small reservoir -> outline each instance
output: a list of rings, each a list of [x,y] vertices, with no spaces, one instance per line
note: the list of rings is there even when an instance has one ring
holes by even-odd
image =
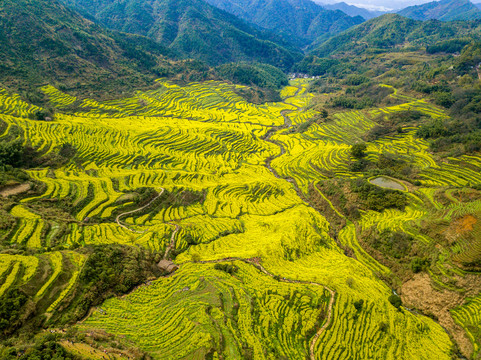
[[[370,183],[377,186],[384,188],[390,189],[392,190],[407,191],[407,188],[401,183],[391,178],[381,176],[369,180]]]

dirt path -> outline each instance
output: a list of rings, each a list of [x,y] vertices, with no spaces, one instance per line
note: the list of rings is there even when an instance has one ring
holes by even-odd
[[[17,195],[25,192],[31,189],[31,185],[27,183],[26,184],[22,184],[13,186],[10,186],[5,188],[0,191],[0,196],[5,197],[7,197]]]
[[[148,207],[162,195],[165,189],[161,187],[161,190],[155,198],[154,198],[148,203],[140,208],[127,212],[120,214],[116,217],[116,221],[119,226],[125,229],[135,233],[139,233],[140,234],[145,232],[144,230],[143,232],[139,231],[133,230],[121,223],[120,219],[125,216],[128,215],[141,211]]]
[[[267,168],[276,178],[281,179],[287,181],[293,185],[298,195],[301,199],[304,199],[303,195],[297,184],[295,179],[290,177],[283,177],[278,174],[271,164],[273,160],[285,154],[286,152],[285,146],[281,142],[271,139],[272,135],[282,130],[288,129],[292,126],[292,122],[288,115],[291,113],[301,109],[302,108],[294,104],[290,104],[285,102],[289,98],[297,96],[301,89],[302,88],[298,87],[296,93],[292,96],[284,99],[283,103],[287,105],[295,107],[295,110],[282,110],[281,113],[284,119],[284,123],[283,125],[271,127],[266,133],[262,140],[272,143],[280,148],[280,154],[266,159],[265,164]]]
[[[117,224],[121,227],[127,230],[135,233],[142,234],[146,232],[147,230],[142,231],[138,231],[131,229],[122,223],[120,220],[123,217],[134,213],[139,212],[147,208],[163,194],[165,190],[163,187],[161,190],[156,197],[155,197],[148,203],[140,208],[127,212],[118,215],[116,219]],[[176,235],[181,229],[180,225],[169,222],[165,224],[167,224],[175,226],[175,230],[172,233],[170,242],[165,251],[163,259],[167,259],[169,254],[175,247],[175,239]]]
[[[328,328],[331,323],[332,317],[332,311],[335,299],[336,292],[329,288],[325,286],[324,287],[325,289],[329,291],[331,295],[328,307],[327,315],[326,320],[324,324],[317,332],[311,341],[310,346],[310,358],[311,360],[315,360],[315,346],[319,338],[324,331]]]
[[[176,235],[180,230],[181,229],[180,225],[171,223],[167,223],[175,226],[175,230],[174,231],[172,234],[171,239],[169,246],[167,246],[166,251],[163,258],[165,260],[167,259],[170,252],[170,251],[175,249],[175,239]]]

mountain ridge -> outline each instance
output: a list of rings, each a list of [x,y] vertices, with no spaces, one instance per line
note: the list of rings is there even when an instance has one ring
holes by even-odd
[[[207,0],[210,4],[233,14],[251,23],[253,23],[263,28],[271,30],[291,36],[294,36],[302,41],[307,45],[318,37],[336,34],[350,27],[361,23],[364,19],[356,17],[352,17],[338,10],[328,10],[316,3],[310,0]]]
[[[350,16],[362,16],[365,20],[369,20],[373,18],[384,14],[386,12],[378,11],[373,11],[343,2],[332,4],[319,4],[326,9],[333,10],[339,10],[345,13]]]
[[[255,61],[269,63],[287,69],[300,57],[299,51],[285,43],[274,34],[265,32],[232,15],[201,0],[124,0],[116,1],[110,0],[102,2],[94,0],[62,0],[66,5],[87,13],[96,19],[98,23],[111,29],[146,36],[152,39],[175,52],[183,58],[195,58],[206,62],[211,65],[217,65],[234,61]]]
[[[440,1],[435,1],[419,5],[408,7],[398,12],[398,14],[416,20],[428,20],[435,19],[444,21],[467,20],[472,20],[481,19],[481,10],[468,0],[442,0]]]

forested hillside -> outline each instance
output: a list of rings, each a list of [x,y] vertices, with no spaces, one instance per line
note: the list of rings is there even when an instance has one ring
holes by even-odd
[[[479,39],[481,32],[481,23],[476,21],[442,22],[438,20],[422,21],[418,21],[406,18],[396,14],[386,14],[368,21],[344,32],[330,39],[323,43],[310,53],[322,57],[342,53],[349,53],[354,54],[367,51],[374,52],[378,51],[382,52],[397,51],[401,51],[402,49],[421,48],[434,44],[440,41],[452,40],[454,38],[468,37],[474,39]]]
[[[359,17],[351,17],[340,11],[331,10],[327,10],[310,0],[207,0],[211,4],[227,11],[245,20],[255,24],[263,28],[272,30],[277,33],[284,34],[286,40],[296,44],[307,45],[320,37],[327,38],[362,22],[364,20]]]
[[[201,60],[211,65],[218,65],[224,63],[236,61],[256,61],[271,64],[284,69],[289,69],[300,57],[299,50],[292,47],[275,35],[260,30],[234,16],[212,6],[202,0],[129,0],[96,2],[91,0],[64,0],[65,3],[89,15],[105,27],[117,30],[146,36],[171,50],[183,58],[193,58]]]
[[[37,87],[47,83],[64,86],[69,89],[78,88],[91,89],[94,84],[106,91],[113,88],[131,89],[135,87],[147,85],[160,75],[159,69],[168,65],[166,58],[171,52],[161,45],[147,39],[138,36],[107,31],[72,11],[67,9],[56,0],[51,1],[43,0],[32,1],[22,0],[4,0],[0,5],[0,78],[2,84],[17,90],[27,89],[32,92]]]

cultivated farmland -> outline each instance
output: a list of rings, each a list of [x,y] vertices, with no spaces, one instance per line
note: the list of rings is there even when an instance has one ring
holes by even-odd
[[[367,141],[364,159],[374,165],[393,158],[410,168],[401,174],[379,168],[369,172],[353,167],[356,160],[350,149],[375,127],[380,117],[413,109],[430,118],[447,116],[438,108],[425,101],[394,93],[402,104],[385,108],[332,112],[328,119],[312,122],[302,131],[295,131],[318,114],[310,105],[314,95],[309,93],[307,81],[295,80],[281,92],[283,102],[254,105],[236,94],[234,85],[211,81],[185,85],[159,80],[156,88],[124,99],[101,102],[70,96],[51,86],[42,87],[56,113],[49,121],[36,120],[33,116],[39,109],[4,91],[0,92],[2,140],[19,139],[45,157],[58,155],[65,146],[76,151],[60,167],[42,166],[27,170],[35,189],[5,200],[3,208],[15,224],[1,232],[4,241],[24,253],[0,254],[0,296],[14,287],[22,288],[53,323],[76,302],[89,254],[81,249],[97,245],[122,245],[142,249],[158,259],[165,258],[180,266],[175,273],[150,280],[123,297],[113,297],[96,307],[77,327],[80,332],[104,331],[150,354],[154,359],[242,359],[450,359],[455,347],[452,339],[436,320],[392,301],[393,291],[411,265],[392,271],[385,247],[399,258],[430,255],[419,262],[438,290],[461,291],[458,280],[468,276],[481,257],[481,195],[476,188],[481,182],[481,155],[439,158],[430,153],[428,143],[416,136],[416,125],[404,126],[398,132]],[[462,335],[471,339],[472,354],[479,354],[479,296],[473,293],[467,302],[454,305],[450,312]],[[371,200],[380,190],[366,181],[373,175],[394,176],[406,186],[407,192],[382,190],[381,197],[394,200],[383,208]],[[468,215],[474,226],[457,229]],[[409,245],[397,249],[397,239],[409,239]],[[356,201],[364,205],[354,210],[349,206]],[[76,113],[65,111],[77,103]]]

